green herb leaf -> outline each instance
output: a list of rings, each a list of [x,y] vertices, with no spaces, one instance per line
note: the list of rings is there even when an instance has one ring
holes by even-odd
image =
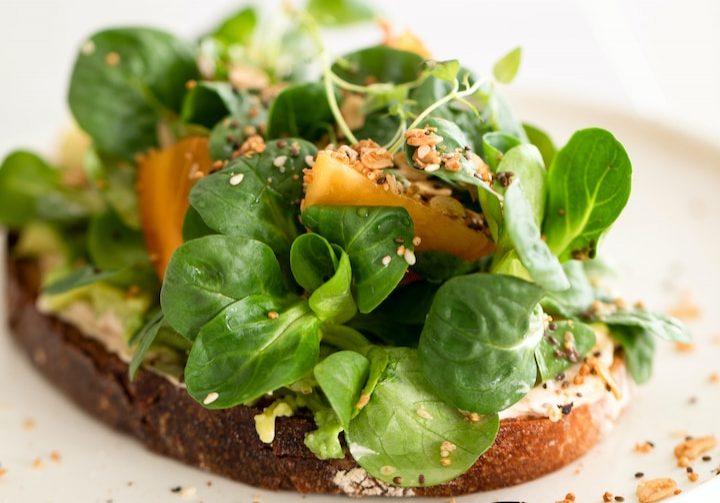
[[[303,140],[278,140],[268,144],[264,152],[250,157],[240,157],[222,170],[199,180],[190,192],[190,202],[208,227],[223,234],[246,237],[266,243],[280,256],[286,256],[294,239],[301,232],[298,221],[299,203],[302,196],[302,170],[307,166],[305,157],[315,155],[316,148]]]
[[[347,429],[351,419],[360,411],[356,408],[362,390],[367,380],[370,366],[369,360],[361,354],[351,351],[341,351],[332,354],[317,364],[314,369],[314,375],[320,387],[340,420],[341,425]]]
[[[374,13],[371,7],[361,0],[309,0],[306,7],[309,14],[319,23],[324,26],[339,27],[372,20],[374,17]]]
[[[588,309],[595,299],[595,295],[591,284],[585,272],[584,264],[589,263],[574,260],[570,260],[562,264],[564,272],[570,283],[570,288],[559,292],[549,292],[542,302],[543,309],[550,314],[563,316],[569,318],[576,317]]]
[[[285,297],[284,279],[273,251],[265,244],[239,236],[212,235],[190,241],[180,246],[173,255],[166,270],[160,298],[164,314],[170,325],[182,335],[193,340],[199,329],[230,304],[253,294],[262,294],[277,298]]]
[[[618,217],[628,200],[631,187],[631,164],[623,146],[607,131],[600,129],[585,129],[575,133],[566,146],[558,152],[548,172],[548,208],[543,230],[549,247],[562,261],[571,258],[593,258],[601,235]]]
[[[692,339],[686,326],[681,322],[675,318],[644,310],[638,309],[625,309],[615,311],[605,315],[598,316],[597,320],[607,324],[612,327],[621,326],[636,327],[651,335],[668,341],[689,343]]]
[[[268,113],[267,126],[267,137],[272,138],[295,137],[311,141],[317,141],[334,129],[334,117],[330,108],[324,86],[316,81],[288,86],[274,100]]]
[[[129,162],[98,153],[94,148],[88,148],[82,163],[89,181],[97,187],[100,194],[105,201],[117,214],[125,225],[133,229],[141,229],[137,190],[137,167]]]
[[[351,290],[352,282],[352,272],[349,257],[344,251],[340,250],[340,258],[334,275],[311,294],[308,300],[309,306],[321,321],[341,324],[350,320],[355,316],[357,309]]]
[[[290,264],[292,273],[297,283],[308,292],[313,292],[333,276],[338,265],[338,260],[332,246],[324,237],[314,233],[306,233],[297,237],[293,242],[290,253]]]
[[[332,66],[331,71],[341,78],[354,84],[363,85],[370,83],[384,83],[403,84],[416,80],[421,75],[424,59],[415,53],[392,48],[384,45],[379,45],[359,50],[341,57]]]
[[[553,379],[590,352],[595,345],[596,337],[593,329],[589,326],[576,321],[559,321],[554,323],[556,329],[547,331],[536,349],[535,354],[539,375],[542,382]],[[564,346],[566,333],[572,334],[573,340],[574,353],[569,353]]]
[[[353,273],[358,307],[361,313],[367,313],[375,309],[396,287],[403,277],[408,266],[408,259],[414,257],[412,241],[414,235],[412,219],[404,208],[390,207],[362,207],[322,206],[318,205],[306,208],[302,215],[302,221],[310,229],[343,248],[349,257]],[[396,255],[401,242],[406,251],[403,257]]]
[[[94,283],[111,279],[117,275],[118,271],[99,271],[91,266],[86,266],[75,270],[43,287],[42,293],[50,295],[64,293],[80,287],[89,285]]]
[[[548,133],[537,127],[526,123],[525,122],[522,126],[530,143],[536,146],[541,153],[545,166],[550,166],[554,158],[557,151],[553,141]]]
[[[505,229],[520,260],[535,282],[549,291],[562,291],[569,288],[570,284],[558,259],[554,256],[541,236],[533,208],[525,194],[520,180],[515,180],[505,192]]]
[[[215,234],[216,232],[206,225],[203,219],[194,207],[190,206],[187,210],[184,218],[182,231],[183,241],[185,242],[209,235]]]
[[[498,82],[505,84],[511,83],[514,79],[519,69],[522,56],[522,47],[516,47],[496,62],[493,68],[493,75]]]
[[[498,431],[498,417],[494,413],[473,423],[456,409],[443,401],[429,389],[421,371],[416,350],[395,348],[387,350],[390,360],[367,405],[351,422],[346,432],[346,439],[351,453],[357,462],[374,477],[387,483],[407,487],[436,485],[453,479],[464,473],[492,444]],[[450,464],[445,467],[441,462],[441,451],[448,449]]]
[[[652,375],[655,346],[653,335],[636,326],[611,326],[611,334],[614,340],[619,343],[623,350],[625,362],[631,375],[637,384],[642,384],[648,381]]]
[[[430,60],[425,62],[426,67],[429,75],[431,75],[439,79],[453,83],[456,81],[458,73],[460,69],[460,64],[458,60],[436,61]]]
[[[416,263],[411,269],[428,282],[440,284],[455,276],[463,275],[479,271],[482,267],[482,261],[471,262],[457,257],[450,253],[439,251],[426,251],[416,253]]]
[[[157,145],[157,124],[179,110],[187,81],[198,78],[198,74],[192,46],[169,34],[158,30],[146,28],[121,28],[102,31],[92,36],[78,55],[73,71],[69,93],[69,104],[76,121],[92,138],[96,147],[101,151],[126,158],[132,158],[135,154]]]
[[[156,314],[149,319],[134,338],[138,342],[133,354],[132,359],[129,365],[128,374],[131,381],[134,379],[138,371],[144,360],[146,354],[155,340],[159,331],[163,324],[164,319],[161,309]]]
[[[256,29],[258,19],[256,10],[252,7],[245,7],[230,16],[226,19],[213,31],[212,36],[227,46],[234,45],[247,45],[250,41]]]
[[[141,264],[146,265],[150,264],[147,250],[142,232],[127,227],[117,214],[112,210],[92,218],[87,231],[87,245],[89,256],[96,267],[105,270],[117,270],[134,266]]]
[[[484,158],[493,172],[498,171],[498,165],[502,160],[506,152],[523,143],[516,137],[504,132],[490,132],[484,134],[482,138],[483,150]]]
[[[419,352],[424,375],[433,388],[447,401],[459,408],[480,413],[492,413],[505,409],[520,399],[534,386],[537,372],[534,352],[543,334],[543,314],[537,305],[543,293],[541,287],[513,277],[494,274],[473,274],[452,278],[442,285],[435,296],[420,339]]]
[[[318,358],[320,338],[319,321],[310,311],[305,300],[290,305],[267,295],[251,295],[226,307],[200,330],[188,358],[185,375],[188,392],[199,402],[212,409],[227,408],[252,401],[270,392],[294,382],[312,370]],[[213,393],[217,393],[217,399],[207,398]],[[268,315],[274,312],[277,316]]]

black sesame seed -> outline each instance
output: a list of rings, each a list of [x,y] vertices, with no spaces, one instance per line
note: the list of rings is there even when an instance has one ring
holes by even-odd
[[[693,473],[694,470],[693,469],[691,466],[687,466],[689,467],[686,467],[686,471],[688,474]]]
[[[571,413],[573,406],[573,401],[569,403],[564,405],[558,405],[563,415],[568,415]]]
[[[179,493],[182,489],[182,487],[181,486],[178,486],[171,488],[171,492],[175,493]]]
[[[706,462],[711,461],[711,456],[707,455],[706,455],[702,457],[702,460]]]
[[[418,481],[421,485],[425,483],[425,478],[424,474],[420,474],[418,477]]]
[[[552,331],[556,330],[558,327],[556,323],[552,322],[548,324],[548,329]]]
[[[636,472],[634,475],[634,477],[638,479],[644,477],[644,473],[642,472]]]
[[[393,478],[393,483],[396,485],[400,485],[402,482],[402,477],[398,476],[397,476]]]
[[[558,381],[563,381],[561,380],[565,379],[565,374],[566,373],[562,372],[557,375],[556,374],[555,380]]]
[[[543,389],[547,389],[548,387],[548,386],[547,382],[546,382],[542,384]]]
[[[655,446],[655,444],[651,441],[647,441],[646,443],[652,448],[656,447]]]
[[[624,497],[622,496],[615,496],[614,500],[618,502],[622,502],[624,501]]]

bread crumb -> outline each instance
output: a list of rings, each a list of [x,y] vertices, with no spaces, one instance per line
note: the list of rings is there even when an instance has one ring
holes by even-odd
[[[26,418],[23,422],[22,424],[22,428],[26,430],[31,430],[35,428],[36,427],[36,423],[34,419],[30,418]]]
[[[716,372],[712,372],[708,377],[708,381],[712,384],[715,384],[720,382],[720,373]]]
[[[603,494],[602,498],[604,503],[609,503],[614,499],[614,495],[611,492],[607,491]]]
[[[646,441],[641,443],[636,443],[633,449],[635,453],[647,454],[653,451],[654,445],[652,442]]]
[[[717,439],[712,435],[709,436],[690,438],[677,445],[674,450],[674,453],[678,461],[678,465],[683,459],[692,460],[714,448],[717,444]]]
[[[576,498],[574,494],[575,493],[569,492],[565,495],[565,498],[561,500],[556,501],[556,503],[571,503],[575,502]]]
[[[688,480],[691,482],[695,482],[697,481],[699,477],[697,473],[695,472],[690,472],[692,473],[688,473]]]
[[[4,477],[7,473],[7,469],[2,467],[0,467],[0,478]]]
[[[41,458],[35,458],[32,464],[32,467],[37,470],[41,470],[43,468],[44,464]]]
[[[686,321],[696,320],[701,317],[701,311],[698,305],[694,301],[690,292],[685,290],[675,304],[666,313],[681,320]]]
[[[58,462],[61,460],[61,456],[59,452],[57,451],[52,451],[50,454],[50,459],[53,461]]]
[[[636,493],[639,503],[653,503],[661,500],[676,494],[677,484],[673,479],[667,478],[657,478],[659,479],[646,480],[639,483],[637,487]]]
[[[695,344],[693,343],[680,342],[676,342],[674,347],[677,352],[686,353],[693,352],[695,349]]]

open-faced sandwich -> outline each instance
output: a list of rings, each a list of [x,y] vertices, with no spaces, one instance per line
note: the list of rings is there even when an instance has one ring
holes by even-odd
[[[56,166],[27,151],[11,152],[0,169],[0,222],[9,228],[9,317],[15,337],[45,374],[83,407],[115,427],[135,435],[151,449],[239,481],[266,488],[359,495],[453,495],[516,484],[556,470],[587,452],[614,423],[629,400],[629,383],[648,380],[656,337],[681,342],[689,338],[682,324],[613,295],[602,281],[608,267],[596,257],[599,241],[620,214],[631,193],[631,164],[624,147],[602,128],[577,131],[559,151],[544,131],[517,121],[498,91],[519,69],[519,48],[499,60],[490,76],[478,75],[455,60],[435,61],[413,34],[394,35],[386,28],[384,43],[332,59],[322,40],[320,26],[364,19],[372,14],[356,2],[310,2],[305,10],[288,9],[261,29],[254,9],[241,10],[195,44],[151,28],[108,29],[81,44],[70,83],[68,104],[82,133],[69,136]]]

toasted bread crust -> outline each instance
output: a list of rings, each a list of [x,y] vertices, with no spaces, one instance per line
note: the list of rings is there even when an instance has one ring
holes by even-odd
[[[183,388],[152,372],[141,370],[133,382],[128,381],[126,364],[96,341],[86,337],[74,327],[36,309],[38,270],[34,263],[8,259],[8,313],[12,334],[39,370],[77,404],[112,427],[135,436],[149,449],[211,472],[255,486],[275,490],[293,490],[304,493],[343,493],[354,495],[454,496],[513,485],[539,477],[562,467],[581,456],[596,444],[614,418],[606,412],[610,398],[578,407],[558,422],[532,417],[502,420],[496,443],[462,476],[443,485],[409,490],[390,488],[366,474],[347,453],[343,460],[318,460],[303,444],[305,433],[315,428],[312,416],[301,412],[290,418],[278,418],[275,441],[270,445],[262,443],[255,432],[254,416],[262,411],[262,404],[252,407],[241,406],[219,411],[205,409],[190,398]]]

